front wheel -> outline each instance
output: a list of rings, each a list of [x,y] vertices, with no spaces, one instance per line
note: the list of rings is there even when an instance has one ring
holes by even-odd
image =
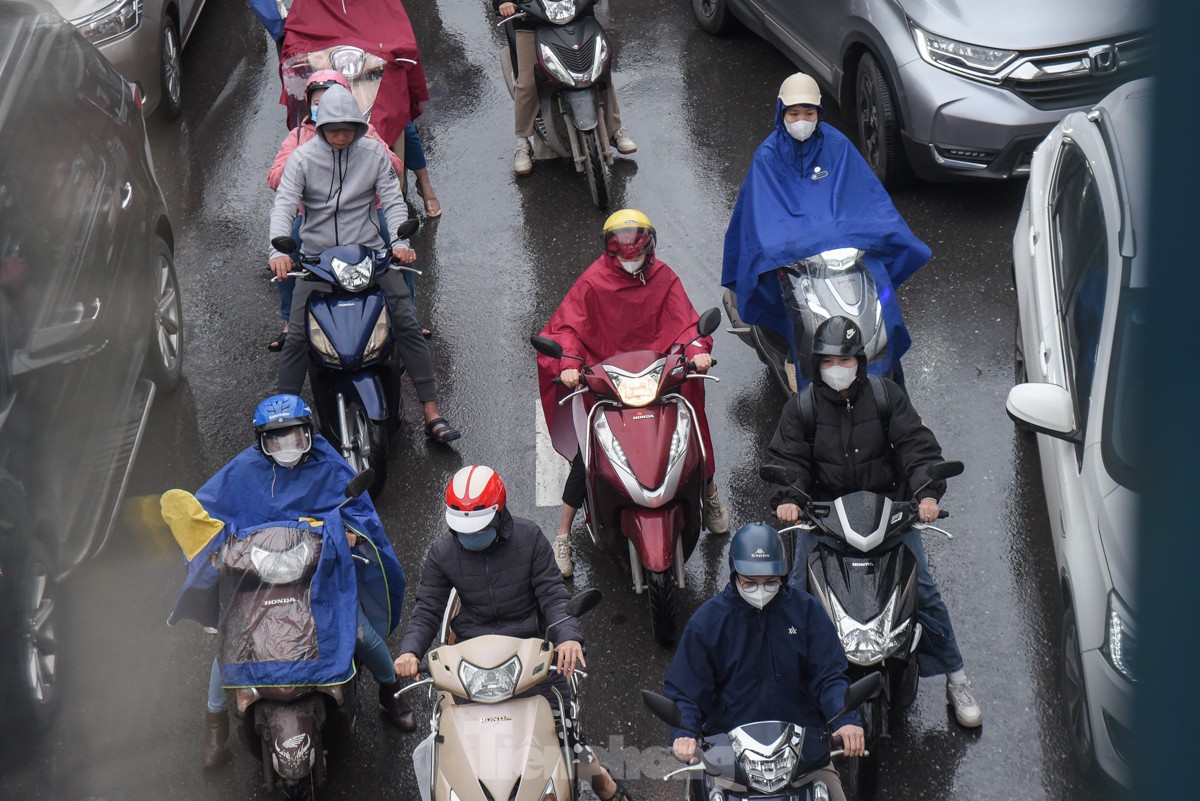
[[[856,801],[869,801],[874,797],[878,770],[877,760],[866,757],[853,757],[844,759],[838,768],[843,790],[847,798]]]
[[[160,45],[160,88],[162,105],[168,118],[178,117],[182,110],[181,52],[182,47],[177,26],[174,20],[168,16],[162,30]]]
[[[12,633],[12,641],[3,643],[0,657],[7,661],[4,672],[7,677],[7,686],[0,689],[4,694],[0,703],[6,719],[16,723],[18,732],[22,727],[35,732],[44,731],[52,721],[58,706],[57,677],[57,587],[53,560],[47,547],[36,539],[29,539],[25,547],[24,558],[17,558],[4,574],[15,590],[10,597],[14,600],[12,609],[0,609],[0,615],[11,616],[4,624],[4,630]]]
[[[675,642],[677,622],[676,624],[675,595],[676,584],[673,569],[662,572],[647,572],[645,575],[647,586],[653,635],[656,641],[664,647],[670,647]]]
[[[602,210],[607,210],[610,202],[609,170],[603,159],[602,152],[596,130],[582,132],[582,139],[586,153],[587,161],[585,168],[591,197],[595,205]]]
[[[874,56],[868,53],[863,55],[859,62],[856,82],[855,105],[859,149],[880,182],[890,188],[902,186],[911,179],[911,173],[901,140],[899,116],[894,95],[886,77]]]
[[[714,35],[719,35],[728,31],[731,27],[732,19],[728,6],[728,0],[691,0],[693,11],[698,23],[702,30]]]
[[[371,467],[375,472],[375,479],[368,491],[373,499],[380,494],[387,478],[389,440],[386,428],[386,422],[372,420],[361,406],[354,402],[347,404],[346,414],[349,431],[344,433],[343,443],[348,445],[351,455],[349,462],[357,474]]]
[[[152,256],[155,263],[154,278],[155,282],[154,306],[149,345],[144,362],[144,374],[152,381],[160,392],[170,392],[177,388],[182,378],[183,352],[183,314],[179,283],[170,249],[160,238],[155,244]]]
[[[1061,648],[1062,673],[1061,680],[1068,727],[1067,731],[1074,755],[1081,770],[1087,777],[1093,775],[1096,768],[1093,729],[1089,711],[1082,659],[1080,648],[1078,627],[1073,609],[1069,608],[1065,611],[1062,625]]]

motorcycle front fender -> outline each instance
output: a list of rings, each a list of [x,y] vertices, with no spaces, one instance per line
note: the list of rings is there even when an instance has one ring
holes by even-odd
[[[338,393],[343,394],[348,403],[356,401],[360,404],[369,418],[374,421],[385,421],[389,418],[384,373],[379,368],[350,373],[330,371],[326,374],[330,396],[335,398]]]
[[[676,549],[675,542],[682,530],[681,510],[675,504],[666,508],[648,509],[639,507],[623,509],[621,515],[621,529],[625,536],[633,543],[644,569],[653,572],[664,572],[672,568]]]
[[[562,90],[561,96],[569,110],[572,121],[576,129],[580,131],[589,131],[596,128],[598,124],[598,101],[597,90],[594,86],[585,89],[575,90]]]
[[[320,734],[325,718],[325,705],[318,694],[309,694],[294,702],[262,701],[255,705],[256,726],[270,754],[275,771],[283,780],[294,781],[305,778],[312,773],[322,749]]]

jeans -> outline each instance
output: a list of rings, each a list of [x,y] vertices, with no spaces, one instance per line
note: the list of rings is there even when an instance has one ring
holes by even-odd
[[[403,158],[406,169],[413,171],[427,169],[427,162],[420,137],[415,127],[414,122],[410,121],[407,125],[404,132],[404,151]]]
[[[911,550],[917,561],[918,595],[917,617],[923,630],[917,653],[920,677],[945,675],[962,669],[964,664],[955,636],[948,611],[929,569],[920,531],[911,529],[900,536],[901,542]],[[795,555],[791,578],[795,584],[802,580],[808,556],[818,541],[817,534],[809,531],[797,531]]]
[[[358,608],[358,627],[355,654],[361,664],[366,667],[379,684],[388,684],[397,680],[394,664],[384,640],[368,621],[360,604]],[[207,708],[209,712],[218,713],[227,711],[227,699],[221,676],[218,659],[213,659],[208,690]]]

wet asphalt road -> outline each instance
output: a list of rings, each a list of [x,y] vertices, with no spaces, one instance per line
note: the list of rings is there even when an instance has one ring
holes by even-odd
[[[72,578],[65,604],[61,717],[46,739],[5,757],[0,792],[6,800],[265,798],[257,762],[237,746],[229,766],[205,776],[197,764],[212,638],[189,624],[172,630],[164,622],[183,572],[177,550],[164,529],[153,524],[159,492],[175,486],[193,489],[249,441],[250,410],[273,387],[277,358],[262,347],[276,329],[274,291],[261,272],[271,195],[263,179],[284,129],[272,48],[243,2],[211,0],[185,54],[185,114],[177,123],[151,122],[154,156],[175,224],[177,265],[186,302],[186,382],[177,394],[158,402],[135,474],[124,522],[105,554]],[[986,716],[981,732],[964,733],[947,712],[941,681],[924,682],[901,735],[884,757],[878,799],[1078,799],[1092,797],[1074,766],[1063,731],[1056,648],[1060,610],[1034,443],[1015,432],[1002,406],[1012,379],[1013,291],[1010,278],[1010,238],[1025,186],[919,186],[896,197],[898,207],[935,256],[901,291],[902,306],[915,344],[906,361],[909,390],[948,455],[968,464],[944,500],[954,541],[931,535],[926,544]],[[411,5],[433,93],[420,123],[444,217],[422,229],[415,241],[426,274],[418,283],[419,318],[431,324],[443,411],[465,434],[453,451],[426,445],[410,392],[408,422],[393,443],[392,475],[378,508],[413,585],[425,546],[440,532],[441,496],[447,478],[459,465],[487,462],[506,476],[511,508],[553,531],[558,509],[534,507],[534,359],[525,338],[541,326],[578,273],[596,256],[602,214],[591,206],[584,179],[558,163],[539,163],[533,175],[517,182],[511,172],[511,106],[496,64],[501,41],[485,2],[442,0]],[[612,0],[599,15],[619,44],[616,77],[624,117],[641,149],[614,169],[615,205],[643,208],[660,229],[659,255],[678,272],[698,309],[719,304],[720,243],[737,190],[756,144],[769,132],[776,86],[793,69],[784,58],[748,33],[717,40],[700,31],[683,2]],[[651,642],[647,605],[589,544],[578,551],[574,588],[600,587],[606,601],[585,620],[591,677],[584,691],[586,733],[609,767],[626,775],[639,798],[676,799],[683,786],[651,780],[672,767],[662,757],[665,729],[640,705],[637,688],[659,689],[670,655]],[[708,405],[722,487],[737,525],[767,516],[758,460],[784,399],[750,351],[723,330],[715,338],[721,384],[709,385]],[[409,753],[419,737],[386,730],[366,704],[352,751],[333,768],[322,798],[417,798]],[[690,562],[681,607],[690,612],[725,583],[726,539],[705,537]]]

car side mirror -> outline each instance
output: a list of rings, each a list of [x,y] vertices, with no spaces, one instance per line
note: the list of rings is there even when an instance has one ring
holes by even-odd
[[[418,218],[412,217],[401,223],[397,230],[397,239],[406,240],[416,233],[420,224]]]
[[[533,347],[538,353],[554,359],[561,359],[563,356],[563,350],[561,345],[551,338],[539,335],[530,336],[530,342]]]
[[[1070,442],[1078,443],[1082,441],[1082,433],[1078,429],[1075,417],[1074,403],[1069,392],[1061,386],[1047,383],[1025,383],[1014,386],[1010,391],[1006,403],[1006,412],[1015,421],[1031,428],[1037,432]]]
[[[297,245],[294,239],[290,236],[274,237],[271,242],[273,248],[277,251],[284,254],[294,254],[297,250]]]
[[[721,316],[718,308],[713,307],[706,310],[700,317],[697,324],[697,331],[700,337],[707,337],[717,330],[720,324]]]

